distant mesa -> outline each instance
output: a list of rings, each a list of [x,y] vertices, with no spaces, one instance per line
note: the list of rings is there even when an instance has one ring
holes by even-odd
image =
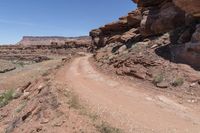
[[[90,45],[91,43],[91,38],[88,36],[73,37],[69,37],[55,36],[24,36],[21,41],[16,44],[21,45],[27,46],[34,45],[62,45],[71,44],[86,45]]]

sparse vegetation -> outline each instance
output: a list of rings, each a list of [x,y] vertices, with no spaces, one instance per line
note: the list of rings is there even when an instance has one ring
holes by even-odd
[[[80,109],[81,107],[80,102],[79,104],[79,99],[77,95],[72,95],[72,96],[68,103],[69,103],[70,107],[77,109]]]
[[[70,108],[79,109],[83,108],[82,107],[80,103],[79,104],[79,99],[78,95],[75,94],[71,91],[67,91],[66,90],[65,95],[68,99],[68,102],[66,103],[68,103]]]
[[[15,92],[15,91],[11,89],[12,90],[9,90],[1,94],[0,95],[0,108],[1,108],[8,104],[14,97],[13,96]]]
[[[49,71],[45,71],[42,75],[43,77],[44,75],[44,77],[49,75]]]
[[[17,63],[20,67],[24,67],[25,64],[23,62],[19,62]]]
[[[92,121],[93,121],[97,120],[99,116],[96,114],[87,110],[87,109],[83,107],[80,111],[80,115],[88,116]]]
[[[105,133],[122,133],[122,131],[120,129],[112,127],[107,123],[103,122],[101,125],[97,125],[96,128],[100,131],[98,132]]]
[[[122,130],[119,129],[111,126],[111,125],[103,121],[97,119],[100,117],[96,114],[92,112],[80,104],[79,99],[79,98],[76,94],[75,95],[73,91],[67,91],[63,94],[69,99],[67,103],[69,104],[69,107],[79,110],[81,116],[82,115],[89,117],[94,123],[96,129],[101,133],[122,133]]]
[[[155,75],[152,82],[153,82],[153,84],[157,85],[157,84],[162,82],[164,80],[164,76],[163,73],[158,73],[160,74]]]
[[[15,64],[16,67],[24,67],[25,63],[23,61],[15,60],[11,62],[14,64]]]
[[[26,107],[27,103],[26,101],[23,101],[18,107],[16,110],[17,113],[19,113]]]
[[[181,86],[184,84],[184,79],[182,78],[178,78],[174,79],[174,81],[172,82],[172,86],[176,87]]]
[[[66,103],[68,103],[70,108],[79,109],[80,113],[80,115],[88,116],[88,117],[94,121],[98,118],[98,115],[94,113],[92,113],[85,108],[85,107],[81,105],[79,101],[79,97],[75,94],[73,93],[75,92],[70,91],[66,91],[65,94],[66,97],[69,98],[68,102]]]

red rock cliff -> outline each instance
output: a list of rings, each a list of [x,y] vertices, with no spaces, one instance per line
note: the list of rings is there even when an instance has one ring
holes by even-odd
[[[138,4],[138,8],[130,13],[126,16],[122,17],[117,21],[106,25],[97,29],[95,29],[90,32],[90,36],[92,37],[93,43],[93,49],[98,49],[110,44],[117,43],[125,44],[137,42],[143,42],[150,37],[158,38],[162,35],[167,33],[169,34],[168,39],[170,47],[171,60],[178,61],[176,62],[181,62],[200,67],[199,57],[200,55],[200,4],[200,0],[139,0],[131,0]]]

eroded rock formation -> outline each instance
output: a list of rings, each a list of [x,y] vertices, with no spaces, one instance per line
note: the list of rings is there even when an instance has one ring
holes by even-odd
[[[193,15],[195,17],[200,17],[200,1],[198,0],[173,0],[174,3],[179,7],[188,13]]]
[[[185,0],[131,0],[139,5],[135,11],[130,12],[127,16],[122,17],[117,21],[106,25],[97,29],[95,29],[90,32],[93,42],[93,50],[96,51],[95,58],[100,64],[100,66],[104,66],[108,69],[110,66],[115,70],[118,75],[126,75],[148,80],[154,82],[156,76],[165,83],[158,84],[156,85],[165,87],[173,82],[174,78],[180,77],[184,77],[185,80],[194,82],[200,80],[199,74],[193,74],[194,70],[176,63],[188,64],[197,70],[200,70],[200,20],[199,16],[200,12],[199,0],[193,0],[189,1]]]
[[[95,46],[98,48],[105,46],[105,45],[116,41],[121,42],[126,42],[131,39],[139,39],[140,37],[140,36],[137,29],[140,25],[141,20],[142,18],[141,11],[142,10],[138,9],[134,11],[129,13],[128,16],[125,16],[119,19],[119,21],[111,23],[99,28],[100,29],[95,29],[90,32],[90,36],[92,37],[94,45]]]
[[[113,43],[117,42],[125,44],[132,42],[139,42],[144,40],[150,37],[158,37],[166,33],[170,34],[169,38],[169,42],[173,45],[179,45],[178,48],[174,48],[171,57],[174,61],[176,61],[190,64],[191,65],[199,67],[200,66],[200,62],[198,61],[200,52],[199,54],[198,48],[200,44],[199,39],[199,27],[198,25],[200,21],[199,17],[200,13],[200,2],[197,0],[188,1],[184,0],[139,0],[132,0],[138,4],[138,9],[129,13],[126,17],[121,17],[118,21],[111,23],[97,29],[91,31],[90,35],[92,38],[94,47],[97,49]]]

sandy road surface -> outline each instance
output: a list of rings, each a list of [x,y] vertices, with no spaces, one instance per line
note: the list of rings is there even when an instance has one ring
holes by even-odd
[[[63,75],[62,79],[69,83],[72,88],[79,94],[81,98],[88,102],[92,107],[101,117],[115,126],[122,128],[125,132],[136,133],[200,133],[200,117],[199,112],[195,111],[190,108],[177,103],[169,98],[162,95],[153,95],[149,93],[144,91],[140,91],[141,86],[133,84],[127,84],[123,81],[114,80],[108,76],[106,76],[96,71],[91,65],[88,60],[90,55],[82,57],[76,58],[70,65],[65,67],[59,72]]]

